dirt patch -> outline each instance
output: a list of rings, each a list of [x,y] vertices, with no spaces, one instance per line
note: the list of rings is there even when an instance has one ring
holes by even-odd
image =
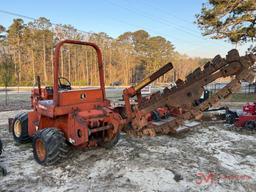
[[[159,136],[152,138],[145,137],[141,138],[132,138],[122,134],[121,138],[117,145],[112,149],[108,150],[101,148],[86,150],[74,150],[68,159],[57,166],[45,167],[39,165],[34,161],[31,146],[31,144],[22,145],[18,145],[13,142],[12,136],[8,131],[6,121],[8,116],[14,115],[18,111],[0,113],[1,118],[6,119],[0,122],[0,136],[3,141],[5,151],[0,159],[0,163],[8,169],[8,176],[0,178],[1,191],[94,191],[206,191],[256,191],[256,135],[246,135],[231,131],[224,124],[214,125],[205,124],[184,135],[179,137]]]
[[[31,107],[30,97],[30,93],[28,92],[24,93],[9,93],[8,95],[7,106],[5,102],[5,97],[4,93],[0,93],[0,111],[8,111],[17,110],[30,109]]]

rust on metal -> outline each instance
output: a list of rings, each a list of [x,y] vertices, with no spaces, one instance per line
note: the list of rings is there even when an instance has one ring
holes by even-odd
[[[212,61],[207,63],[201,68],[196,69],[186,77],[185,81],[178,80],[175,87],[169,88],[166,87],[162,92],[155,93],[148,97],[141,98],[141,100],[132,110],[129,101],[133,95],[129,93],[129,89],[133,90],[133,87],[126,89],[123,96],[125,100],[125,105],[128,121],[132,126],[127,132],[132,135],[142,136],[143,135],[149,135],[177,133],[177,127],[183,124],[184,120],[197,119],[201,119],[203,111],[217,103],[221,100],[229,97],[232,93],[240,88],[241,82],[243,80],[250,82],[254,77],[251,72],[251,68],[254,64],[256,60],[255,56],[251,54],[244,56],[240,56],[237,50],[231,50],[227,55],[225,59],[217,55]],[[200,98],[204,86],[222,77],[233,77],[233,80],[224,87],[211,96],[211,97],[199,105],[195,106],[195,101]],[[164,108],[167,114],[168,112],[176,117],[170,121],[162,119],[163,122],[157,126],[148,119],[149,114],[155,111],[159,114],[159,110]]]

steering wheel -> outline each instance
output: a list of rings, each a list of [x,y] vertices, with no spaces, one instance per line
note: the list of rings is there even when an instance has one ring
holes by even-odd
[[[60,90],[71,90],[71,84],[69,80],[67,78],[63,77],[59,77],[58,80],[58,86]],[[65,82],[64,84],[62,81],[63,79]]]

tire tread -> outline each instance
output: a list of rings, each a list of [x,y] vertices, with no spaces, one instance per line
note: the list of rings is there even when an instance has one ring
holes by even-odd
[[[42,165],[53,165],[58,163],[62,159],[66,157],[69,151],[69,147],[66,142],[63,132],[56,128],[45,128],[40,130],[35,134],[35,135],[33,139],[33,151],[34,157],[37,162]],[[36,153],[35,144],[37,139],[41,139],[45,145],[46,151],[46,158],[42,161],[39,160]]]

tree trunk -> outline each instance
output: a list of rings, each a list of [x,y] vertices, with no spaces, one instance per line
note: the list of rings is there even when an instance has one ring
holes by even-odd
[[[32,60],[32,64],[33,78],[33,84],[34,86],[36,82],[34,81],[36,81],[35,78],[35,62],[34,51],[35,50],[31,49]]]
[[[88,86],[89,84],[89,69],[88,58],[87,49],[85,53],[86,61],[86,80]]]
[[[5,86],[5,103],[6,107],[8,103],[8,93],[7,86]]]
[[[96,87],[99,83],[98,82],[97,76],[98,78],[98,72],[97,74],[98,69],[97,71],[98,68],[96,56],[97,55],[93,54],[94,62],[94,79],[95,79],[94,84]]]
[[[70,82],[71,76],[71,54],[69,50],[68,64],[68,78]]]
[[[107,72],[108,73],[109,85],[112,81],[112,77],[113,79],[112,75],[113,77],[112,70],[109,70],[109,67],[105,68],[107,69],[105,72],[105,77]],[[112,50],[110,47],[109,52],[109,65],[107,66],[112,66]]]
[[[51,67],[52,81],[54,77],[54,66],[53,62],[54,54],[54,50],[52,47],[51,52]]]
[[[14,65],[15,63],[14,69],[15,73],[15,77],[17,80],[17,72],[18,74],[17,65],[17,61],[16,57],[17,59],[16,53],[14,50]]]
[[[43,40],[43,62],[44,76],[45,84],[48,80],[47,72],[46,59],[46,44],[45,40],[46,42],[45,38],[45,34],[44,33]]]
[[[83,76],[83,81],[87,80],[86,79],[85,70],[87,57],[86,59],[86,49],[85,52],[85,63],[84,61],[82,66],[81,64]]]
[[[128,72],[129,74],[128,69],[128,60],[126,57],[125,66],[125,85],[128,85]]]
[[[93,53],[92,50],[90,55],[91,57],[91,61],[90,74],[90,85],[94,84],[93,83]]]
[[[20,66],[22,66],[21,62],[21,58],[20,43],[20,36],[18,39],[18,60],[19,64],[18,77],[18,92],[19,94],[19,90],[21,78],[22,67]]]
[[[63,78],[64,74],[64,53],[62,49],[61,50],[61,75]]]
[[[77,72],[78,60],[77,51],[77,47],[75,47],[75,82],[77,82]]]

